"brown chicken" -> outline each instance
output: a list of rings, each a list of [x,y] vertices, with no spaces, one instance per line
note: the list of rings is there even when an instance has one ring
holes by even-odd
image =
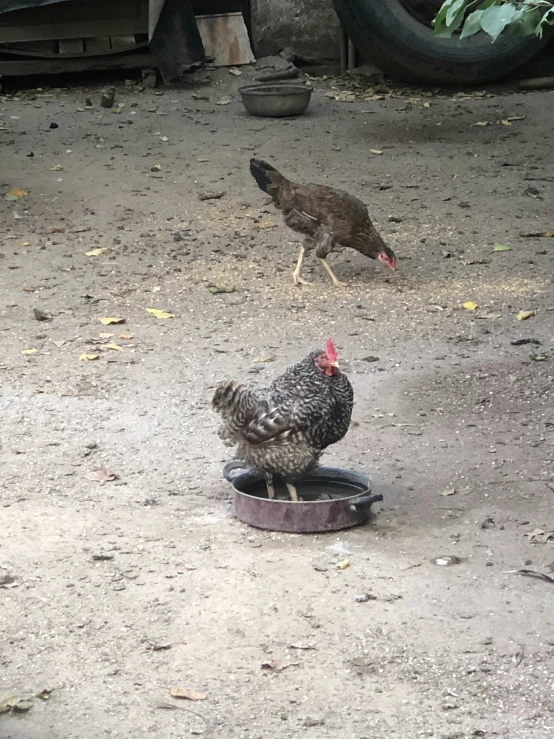
[[[369,218],[367,207],[357,198],[341,190],[326,186],[310,184],[300,185],[289,180],[270,164],[262,160],[253,158],[250,162],[250,171],[260,188],[271,196],[276,207],[283,212],[285,223],[293,230],[304,235],[304,240],[293,275],[294,284],[306,284],[299,275],[304,255],[315,248],[316,254],[336,287],[341,285],[326,260],[329,253],[338,246],[353,248],[365,256],[377,260],[394,271],[396,264],[396,257],[393,251],[386,245]]]
[[[316,465],[324,449],[342,439],[348,430],[353,406],[353,389],[346,375],[340,372],[334,343],[328,339],[326,349],[314,351],[279,377],[268,388],[251,388],[233,381],[224,381],[217,388],[212,400],[212,407],[222,416],[223,422],[219,434],[227,446],[237,446],[237,456],[265,473],[269,499],[275,496],[274,475],[284,479],[292,500],[298,500],[295,482]]]

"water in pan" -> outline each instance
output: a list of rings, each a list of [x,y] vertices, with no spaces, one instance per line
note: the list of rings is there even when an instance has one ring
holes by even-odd
[[[351,497],[365,492],[364,487],[342,481],[303,480],[298,483],[296,487],[299,499],[304,502],[327,501]],[[254,482],[243,486],[241,492],[253,497],[264,498],[268,497],[266,482],[262,480],[258,480]],[[290,496],[286,487],[283,483],[277,482],[275,486],[276,490],[276,499],[281,500],[290,501]]]

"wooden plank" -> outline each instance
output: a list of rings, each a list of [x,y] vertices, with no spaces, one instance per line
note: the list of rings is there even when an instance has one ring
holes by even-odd
[[[113,36],[113,34],[110,38],[111,42],[111,47],[113,52],[122,52],[132,50],[136,47],[136,43],[134,35],[120,36]]]
[[[84,42],[82,38],[78,39],[72,39],[60,40],[59,45],[59,55],[67,55],[74,56],[83,54],[84,48]]]
[[[20,43],[1,45],[0,51],[4,53],[23,54],[33,56],[52,56],[54,53],[58,53],[54,51],[58,44],[53,40],[47,41],[19,42]]]
[[[148,7],[147,0],[124,0],[117,2],[110,0],[96,0],[90,3],[76,2],[66,2],[2,14],[0,16],[0,43],[10,43],[28,41],[84,38],[89,37],[123,36],[148,32]]]
[[[61,60],[40,60],[10,61],[0,60],[0,75],[7,76],[20,76],[40,74],[52,74],[99,70],[142,68],[156,67],[153,57],[150,53],[131,53],[124,55],[115,55],[104,57],[90,57],[84,55],[80,57]]]
[[[107,54],[111,53],[111,45],[109,36],[102,37],[86,38],[85,41],[87,54],[96,55]]]

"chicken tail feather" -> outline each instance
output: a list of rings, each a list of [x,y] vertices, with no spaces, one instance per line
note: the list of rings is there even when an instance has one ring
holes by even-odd
[[[288,181],[277,169],[267,162],[260,159],[252,158],[250,161],[250,171],[261,190],[274,197],[278,195],[280,188]]]

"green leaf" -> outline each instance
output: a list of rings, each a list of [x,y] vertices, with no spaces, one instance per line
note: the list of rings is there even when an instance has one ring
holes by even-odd
[[[483,30],[492,38],[493,42],[497,40],[500,35],[513,19],[516,11],[515,6],[510,3],[497,6],[492,6],[483,11],[480,23]]]
[[[550,9],[546,11],[537,26],[535,30],[536,35],[542,38],[543,32],[545,30],[545,26],[550,26],[554,25],[554,8],[550,8]]]
[[[512,35],[526,37],[535,34],[537,27],[541,21],[542,13],[538,8],[528,7],[518,7],[507,30]]]
[[[493,251],[496,252],[503,252],[511,250],[512,249],[508,246],[500,244],[495,244],[493,247]]]
[[[481,18],[483,14],[483,10],[479,9],[471,13],[467,18],[464,24],[462,31],[460,35],[460,39],[463,39],[467,37],[475,34],[482,30],[481,27]]]
[[[467,5],[472,1],[470,0],[446,0],[441,7],[434,21],[434,30],[435,36],[446,38],[450,38],[454,32],[459,28],[462,23]]]

